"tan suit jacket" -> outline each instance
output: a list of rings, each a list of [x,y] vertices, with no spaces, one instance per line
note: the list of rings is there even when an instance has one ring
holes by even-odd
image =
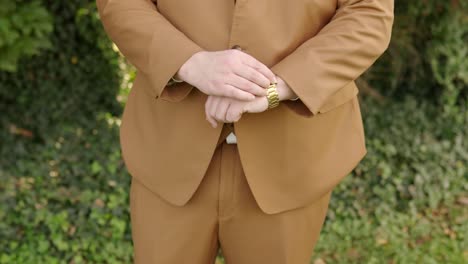
[[[294,101],[281,101],[279,106],[261,113],[246,113],[234,125],[239,152],[246,177],[260,208],[267,213],[275,213],[300,207],[317,199],[330,190],[355,168],[367,152],[359,103],[357,99],[358,90],[354,81],[388,48],[393,20],[393,0],[216,0],[158,0],[97,0],[98,9],[106,32],[138,71],[123,113],[120,138],[124,161],[131,175],[137,178],[152,191],[172,204],[183,205],[191,198],[205,174],[224,126],[212,127],[205,118],[204,108],[207,96],[188,83],[167,86],[168,81],[193,54],[201,50],[216,51],[238,47],[269,67],[288,84],[301,99]]]

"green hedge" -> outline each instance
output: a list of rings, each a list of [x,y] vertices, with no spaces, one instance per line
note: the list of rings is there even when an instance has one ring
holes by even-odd
[[[21,57],[30,56],[37,54],[42,50],[46,48],[51,48],[51,43],[49,40],[49,35],[52,30],[52,17],[48,11],[43,7],[39,1],[30,1],[26,2],[22,1],[0,0],[0,31],[0,70],[11,71],[16,71],[18,61]]]
[[[18,144],[21,148],[14,157],[2,154],[0,165],[0,248],[0,263],[25,263],[130,263],[132,248],[128,225],[129,221],[128,210],[128,187],[130,178],[125,169],[122,161],[118,144],[118,122],[108,115],[103,115],[93,122],[93,127],[62,126],[62,135],[47,138],[43,144]]]
[[[319,258],[323,258],[328,263],[466,263],[468,259],[466,250],[468,246],[468,196],[468,108],[463,107],[461,116],[448,118],[437,108],[426,102],[418,100],[413,97],[407,97],[401,102],[391,101],[382,105],[368,98],[364,102],[363,111],[368,153],[363,161],[354,171],[352,176],[344,180],[334,191],[329,213],[329,217],[317,249]]]
[[[14,133],[31,136],[37,141],[41,141],[52,134],[60,133],[62,124],[77,124],[94,126],[94,119],[97,113],[106,111],[118,116],[121,112],[121,105],[117,102],[116,97],[119,92],[121,75],[119,67],[119,56],[112,50],[110,41],[106,38],[96,14],[96,9],[94,1],[45,1],[41,2],[53,16],[53,31],[50,36],[51,48],[31,57],[24,57],[19,60],[16,72],[0,71],[0,127],[10,130]],[[19,1],[24,8],[30,7],[30,5]]]
[[[400,98],[409,94],[420,97],[440,106],[442,111],[448,114],[460,113],[460,105],[468,104],[468,44],[468,12],[468,1],[458,1],[423,0],[418,1],[395,1],[395,9],[396,15],[390,47],[374,67],[363,76],[366,81],[387,97]]]
[[[118,133],[114,123],[109,123],[112,118],[121,115],[122,107],[117,98],[121,92],[121,58],[113,51],[111,43],[105,35],[97,15],[94,0],[58,1],[44,0],[39,2],[15,1],[4,6],[11,10],[25,10],[0,19],[0,32],[4,21],[31,21],[29,27],[8,27],[8,34],[17,32],[19,43],[30,37],[40,42],[44,40],[46,29],[40,37],[37,32],[51,23],[53,29],[46,40],[52,44],[40,53],[29,52],[21,46],[6,46],[9,54],[15,54],[14,47],[18,48],[21,55],[16,62],[15,71],[0,71],[0,177],[0,263],[62,263],[67,262],[86,263],[128,263],[131,253],[131,245],[126,227],[128,220],[126,208],[126,185],[128,178],[123,167],[118,146]],[[0,34],[0,43],[5,43],[5,35]],[[0,55],[0,64],[8,62]],[[33,23],[38,16],[38,26]],[[4,52],[5,45],[0,45]]]

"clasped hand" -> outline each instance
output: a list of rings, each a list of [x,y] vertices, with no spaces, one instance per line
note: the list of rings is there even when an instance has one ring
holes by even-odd
[[[237,122],[241,118],[242,114],[246,112],[253,113],[259,113],[264,111],[268,109],[268,101],[266,96],[256,97],[252,100],[248,101],[236,99],[228,97],[220,96],[209,95],[205,105],[206,118],[214,128],[217,127],[218,122],[228,123]]]
[[[238,121],[244,112],[255,113],[263,112],[268,109],[267,89],[270,84],[277,81],[276,75],[266,66],[247,53],[234,49],[210,52],[206,51],[196,52],[178,71],[178,77],[183,80],[193,85],[208,96],[205,106],[206,119],[213,127],[217,127],[217,122],[229,123]]]

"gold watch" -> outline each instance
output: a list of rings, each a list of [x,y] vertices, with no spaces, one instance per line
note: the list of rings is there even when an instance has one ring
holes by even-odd
[[[277,83],[273,83],[272,85],[271,83],[267,89],[268,108],[269,109],[276,107],[279,105],[279,95],[277,89]]]

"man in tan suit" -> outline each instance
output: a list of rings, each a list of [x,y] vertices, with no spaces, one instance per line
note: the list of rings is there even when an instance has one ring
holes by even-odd
[[[220,247],[227,264],[254,263],[308,263],[323,224],[332,190],[360,162],[367,152],[355,80],[385,51],[389,44],[393,19],[393,0],[197,0],[96,0],[105,31],[138,71],[123,114],[120,140],[124,161],[132,177],[130,204],[136,263],[212,263]]]

